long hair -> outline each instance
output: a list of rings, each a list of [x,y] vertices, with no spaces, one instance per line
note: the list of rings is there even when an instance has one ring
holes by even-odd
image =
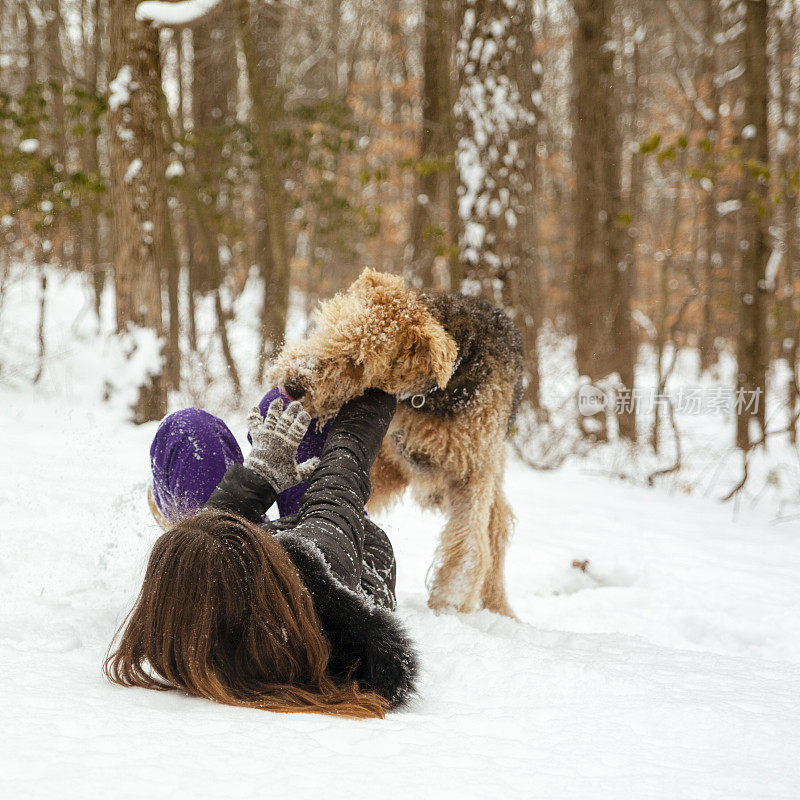
[[[221,703],[280,712],[312,712],[360,718],[383,717],[388,704],[379,694],[360,692],[355,682],[334,683],[327,671],[331,651],[308,591],[287,553],[272,535],[237,515],[216,511],[203,511],[176,524],[155,542],[137,602],[111,642],[103,673],[115,684],[161,690],[176,689]]]

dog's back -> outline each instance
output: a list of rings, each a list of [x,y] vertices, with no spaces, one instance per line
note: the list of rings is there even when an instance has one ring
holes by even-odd
[[[509,411],[508,428],[512,423],[518,410],[522,396],[523,353],[521,334],[507,314],[484,299],[446,292],[421,292],[419,296],[435,318],[454,339],[458,348],[458,358],[454,372],[445,389],[434,389],[425,397],[425,410],[437,416],[445,417],[454,415],[474,402],[480,391],[492,384],[502,386],[504,394],[511,392],[512,400]]]

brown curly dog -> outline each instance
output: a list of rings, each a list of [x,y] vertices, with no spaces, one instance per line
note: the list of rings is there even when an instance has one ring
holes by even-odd
[[[368,509],[373,512],[384,508],[410,485],[415,497],[424,507],[440,509],[447,517],[429,586],[429,606],[434,609],[455,608],[465,613],[483,607],[512,617],[504,582],[504,556],[514,518],[502,488],[506,455],[505,439],[521,398],[522,350],[519,332],[505,313],[483,300],[452,293],[421,292],[407,288],[400,277],[367,269],[347,290],[320,304],[315,314],[316,328],[304,341],[284,347],[270,371],[270,378],[300,400],[312,416],[324,417],[334,414],[345,402],[373,386],[398,396],[398,408],[371,474],[373,490]]]

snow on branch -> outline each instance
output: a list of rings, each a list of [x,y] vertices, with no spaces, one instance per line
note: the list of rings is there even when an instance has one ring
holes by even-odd
[[[157,27],[176,27],[189,25],[203,18],[219,5],[221,0],[182,0],[178,2],[165,2],[161,0],[146,0],[138,4],[135,15],[137,21]]]

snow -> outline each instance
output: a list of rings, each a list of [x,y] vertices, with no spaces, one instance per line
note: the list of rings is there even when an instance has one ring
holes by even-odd
[[[651,319],[639,309],[635,309],[630,313],[633,319],[640,327],[646,331],[651,340],[655,339],[657,335],[657,329]]]
[[[741,201],[737,198],[732,200],[724,201],[717,204],[717,210],[719,214],[723,216],[738,210],[741,208]]]
[[[789,133],[785,128],[782,127],[777,130],[776,147],[778,155],[784,156],[786,155],[791,142],[791,137]]]
[[[399,613],[418,643],[423,667],[419,696],[408,708],[381,721],[351,721],[235,709],[175,694],[123,689],[106,683],[99,670],[109,639],[137,594],[149,550],[159,533],[147,509],[148,448],[157,423],[133,427],[117,404],[100,403],[104,346],[83,306],[88,285],[52,272],[47,335],[52,347],[41,382],[32,388],[26,370],[34,360],[36,283],[13,280],[0,314],[0,476],[0,577],[5,597],[0,609],[0,702],[4,745],[0,759],[4,797],[81,798],[112,794],[117,798],[278,796],[348,798],[372,785],[384,798],[633,798],[778,799],[800,797],[800,707],[800,580],[797,569],[800,521],[774,523],[774,508],[759,505],[738,510],[705,497],[634,486],[588,471],[585,464],[570,461],[559,471],[536,472],[512,461],[505,486],[519,521],[507,561],[509,597],[521,623],[485,613],[435,616],[426,606],[424,582],[442,521],[406,499],[382,519],[398,557]],[[243,412],[225,415],[245,448]],[[237,331],[231,346],[242,348],[245,332]],[[220,414],[220,404],[212,398],[205,407]]]
[[[718,76],[714,80],[715,85],[720,88],[727,86],[730,83],[737,80],[745,73],[745,67],[744,63],[740,63]]]
[[[124,416],[127,409],[136,402],[138,395],[138,387],[150,376],[157,375],[161,364],[161,353],[165,342],[151,329],[130,325],[122,335],[107,338],[104,343],[102,359],[105,391],[114,407],[118,410],[120,416]]]
[[[109,84],[109,96],[108,101],[109,109],[113,112],[130,102],[130,92],[134,87],[132,81],[132,72],[130,66],[124,64],[120,68],[115,78]]]
[[[40,143],[38,139],[34,138],[27,138],[19,142],[18,149],[25,154],[33,154],[39,149]]]
[[[141,170],[143,163],[140,158],[134,158],[130,163],[124,177],[124,183],[129,184],[137,177]]]
[[[765,284],[768,289],[773,290],[775,287],[775,283],[779,268],[783,258],[783,254],[780,248],[774,248],[771,253],[765,268]]]
[[[135,14],[136,20],[143,23],[149,23],[157,27],[163,27],[187,25],[200,19],[210,12],[219,4],[220,0],[183,0],[179,2],[163,2],[159,0],[147,0],[138,4]]]
[[[182,177],[185,173],[183,165],[180,161],[175,160],[169,163],[165,170],[165,177],[168,179]]]

